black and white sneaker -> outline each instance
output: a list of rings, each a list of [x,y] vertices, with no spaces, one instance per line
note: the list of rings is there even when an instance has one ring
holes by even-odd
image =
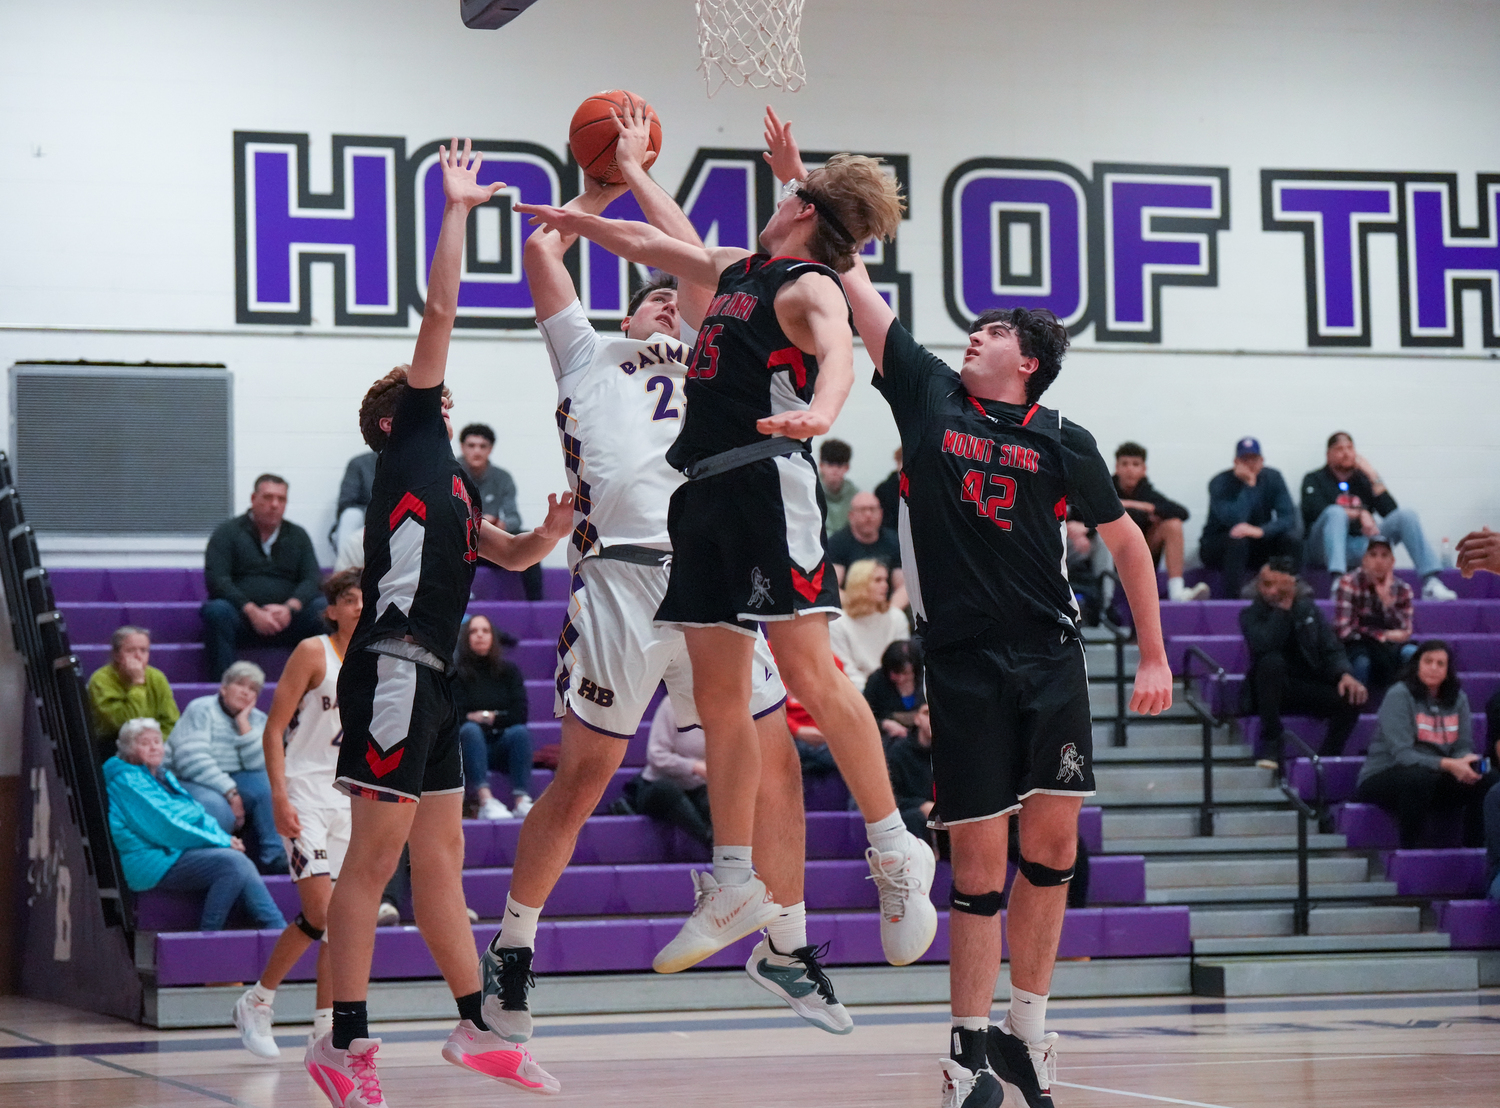
[[[818,948],[810,944],[787,954],[778,951],[767,936],[763,936],[744,967],[752,981],[784,1000],[797,1014],[815,1026],[835,1034],[849,1034],[853,1028],[853,1021],[842,1004],[836,999],[832,983],[818,961],[828,951],[828,943]]]
[[[986,1052],[989,1065],[1001,1080],[1012,1085],[1021,1093],[1029,1108],[1054,1108],[1049,1086],[1056,1075],[1056,1045],[1058,1038],[1057,1033],[1047,1033],[1039,1043],[1029,1043],[1003,1030],[1001,1025],[991,1025],[987,1032]]]
[[[939,1108],[999,1108],[1004,1098],[1003,1088],[995,1075],[987,1066],[973,1072],[952,1058],[940,1058],[939,1062],[942,1070],[942,1097]]]
[[[482,1014],[487,1026],[508,1042],[523,1043],[531,1039],[533,1024],[528,1001],[529,990],[535,985],[535,977],[531,969],[533,948],[487,948],[481,960],[483,1000]]]

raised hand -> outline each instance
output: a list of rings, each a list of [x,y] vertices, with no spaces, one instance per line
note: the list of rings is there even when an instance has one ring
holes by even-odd
[[[619,132],[614,160],[622,172],[628,167],[638,166],[643,170],[650,169],[658,154],[650,149],[650,121],[656,118],[654,111],[642,101],[636,100],[633,105],[622,117],[612,105],[609,112]]]
[[[477,174],[483,158],[482,152],[475,153],[471,151],[471,140],[465,139],[462,151],[458,151],[458,140],[454,137],[451,147],[439,147],[439,156],[442,169],[444,194],[448,203],[470,209],[485,203],[507,185],[503,181],[481,186],[477,181]]]
[[[546,538],[556,541],[565,538],[573,530],[574,494],[570,491],[561,495],[549,494],[548,500],[549,505],[546,517],[542,525],[534,529],[536,533]]]
[[[1500,574],[1500,532],[1495,532],[1486,526],[1482,530],[1472,532],[1460,539],[1457,545],[1457,566],[1465,578],[1471,578],[1477,569]]]
[[[548,205],[516,203],[513,210],[532,216],[530,223],[544,230],[555,231],[563,235],[578,234],[585,214],[570,209]]]
[[[764,136],[767,149],[763,157],[779,181],[783,182],[793,179],[803,179],[806,174],[797,143],[791,134],[791,123],[781,121],[772,108],[768,105],[764,121]]]

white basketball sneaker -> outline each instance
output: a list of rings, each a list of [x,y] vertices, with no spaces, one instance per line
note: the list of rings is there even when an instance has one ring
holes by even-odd
[[[986,1048],[987,1060],[999,1079],[1016,1087],[1021,1093],[1029,1108],[1053,1108],[1050,1086],[1056,1075],[1058,1033],[1047,1033],[1036,1043],[1026,1042],[1007,1030],[1007,1021],[988,1027]]]
[[[676,973],[691,967],[726,946],[765,927],[780,914],[781,908],[772,899],[764,883],[757,876],[740,885],[720,885],[709,872],[691,871],[695,887],[695,907],[680,932],[653,960],[653,969],[660,973]]]
[[[835,1034],[849,1034],[853,1028],[853,1021],[842,1004],[837,1001],[831,981],[817,959],[828,950],[828,943],[818,948],[810,944],[785,955],[778,951],[766,935],[757,945],[746,964],[746,972],[758,985],[782,999],[800,1016],[815,1026]]]
[[[529,1004],[529,992],[536,980],[532,969],[533,949],[529,947],[495,949],[493,944],[486,948],[481,958],[483,1005],[483,1019],[488,1026],[508,1042],[521,1043],[528,1041],[534,1030]]]
[[[995,1074],[987,1067],[972,1072],[953,1058],[939,1058],[942,1073],[941,1108],[999,1108],[1004,1098],[1003,1089]]]
[[[912,963],[926,952],[935,938],[937,926],[937,913],[929,898],[936,867],[936,859],[930,847],[907,831],[905,849],[882,853],[872,846],[866,850],[866,858],[879,893],[881,921],[880,927],[883,950],[888,963],[899,966]]]
[[[560,1083],[537,1063],[524,1045],[507,1042],[492,1030],[479,1031],[469,1020],[461,1020],[441,1049],[444,1059],[454,1064],[524,1090],[546,1094],[554,1094],[560,1092]]]
[[[305,1053],[304,1064],[311,1077],[335,1108],[377,1108],[385,1103],[376,1070],[375,1059],[381,1040],[364,1038],[354,1039],[347,1050],[338,1050],[332,1047],[331,1033],[310,1042]]]
[[[270,1005],[257,1002],[254,998],[254,989],[249,989],[241,996],[233,1007],[232,1016],[234,1024],[239,1031],[243,1044],[251,1053],[263,1058],[273,1059],[280,1057],[280,1051],[272,1033],[274,1013]]]

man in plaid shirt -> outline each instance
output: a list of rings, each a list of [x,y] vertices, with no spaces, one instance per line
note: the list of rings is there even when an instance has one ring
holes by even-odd
[[[1413,622],[1413,590],[1394,574],[1394,557],[1389,540],[1379,535],[1370,539],[1359,568],[1339,578],[1334,589],[1335,608],[1334,631],[1345,646],[1354,676],[1372,690],[1388,686],[1395,678],[1404,662],[1416,649],[1411,641]]]

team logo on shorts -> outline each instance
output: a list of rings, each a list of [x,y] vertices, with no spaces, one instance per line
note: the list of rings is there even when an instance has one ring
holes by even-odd
[[[1056,779],[1065,783],[1076,777],[1081,782],[1084,778],[1084,762],[1074,743],[1068,743],[1062,749],[1060,755],[1060,766]]]
[[[754,567],[751,576],[752,591],[747,602],[747,607],[756,608],[762,605],[772,603],[771,584],[762,572],[759,567]]]

